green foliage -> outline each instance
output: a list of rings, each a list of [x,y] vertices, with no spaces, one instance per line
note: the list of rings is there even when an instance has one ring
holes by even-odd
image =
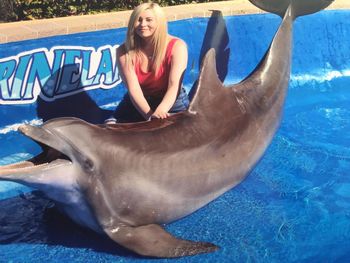
[[[35,19],[48,18],[61,17],[73,15],[79,15],[92,14],[102,12],[107,12],[133,9],[136,6],[145,1],[139,0],[127,0],[123,1],[117,0],[0,0],[0,22],[11,21],[30,20]],[[169,6],[183,4],[195,3],[212,2],[218,0],[153,0],[162,6]],[[1,5],[5,6],[9,8],[3,8]]]
[[[14,20],[16,19],[16,16],[13,7],[13,0],[0,0],[0,22],[2,22]]]

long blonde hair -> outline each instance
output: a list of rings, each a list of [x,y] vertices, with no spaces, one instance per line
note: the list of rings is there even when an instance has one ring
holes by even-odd
[[[134,62],[139,54],[141,47],[141,37],[135,33],[135,23],[139,18],[142,12],[146,10],[151,10],[156,18],[157,26],[153,35],[152,39],[152,43],[154,47],[154,54],[152,58],[153,65],[152,66],[152,71],[157,74],[165,55],[167,43],[167,23],[165,15],[163,11],[159,5],[155,3],[150,2],[141,4],[135,8],[130,17],[128,25],[127,36],[125,46],[127,54],[127,59],[128,63]]]

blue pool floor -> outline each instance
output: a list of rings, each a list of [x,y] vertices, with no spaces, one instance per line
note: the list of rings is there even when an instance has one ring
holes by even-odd
[[[213,242],[221,247],[217,252],[172,260],[162,259],[146,259],[135,255],[119,247],[107,238],[77,226],[55,209],[54,204],[38,193],[13,183],[0,183],[1,196],[0,235],[0,262],[59,262],[63,259],[69,259],[69,262],[154,262],[199,262],[350,262],[350,136],[348,132],[350,128],[350,94],[348,78],[336,78],[331,81],[319,83],[306,83],[301,87],[292,81],[281,126],[266,154],[245,181],[235,188],[197,212],[167,226],[168,230],[175,235],[183,238]]]

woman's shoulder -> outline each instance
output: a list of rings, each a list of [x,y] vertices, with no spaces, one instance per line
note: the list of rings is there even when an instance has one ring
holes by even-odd
[[[186,42],[182,39],[178,37],[170,35],[169,34],[168,43],[174,42],[173,43],[174,45],[183,46],[187,46]]]
[[[118,56],[122,56],[126,54],[126,48],[125,43],[121,44],[117,49],[117,54]]]
[[[131,63],[132,64],[128,63],[129,59],[129,55],[128,57],[127,52],[125,44],[123,43],[118,47],[116,51],[116,55],[117,61],[120,67],[125,68],[123,67],[127,67],[128,64],[132,65],[133,63],[131,59]]]
[[[180,53],[187,52],[187,46],[186,42],[182,39],[177,37],[171,36],[169,41],[169,45],[171,43],[170,53],[172,56],[177,54]]]
[[[187,50],[187,46],[186,42],[182,39],[174,36],[170,36],[168,42],[169,53],[172,54],[180,52],[183,52]]]

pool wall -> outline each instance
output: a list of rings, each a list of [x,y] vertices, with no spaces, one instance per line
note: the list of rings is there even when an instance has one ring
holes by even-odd
[[[15,143],[16,138],[13,134],[18,126],[24,122],[39,123],[56,117],[75,116],[93,123],[100,123],[110,116],[125,92],[125,87],[121,81],[115,61],[115,49],[124,41],[126,31],[125,27],[110,29],[102,29],[97,31],[44,37],[0,44],[0,113],[4,117],[0,119],[0,149],[9,149],[5,145]],[[209,48],[215,48],[217,56],[217,68],[220,79],[226,84],[235,83],[247,76],[255,67],[267,49],[281,21],[278,16],[266,13],[238,15],[237,14],[257,11],[246,1],[216,2],[214,6],[202,5],[201,12],[195,11],[186,14],[191,18],[169,22],[169,32],[173,35],[184,39],[188,45],[189,55],[188,66],[183,84],[189,93],[197,78],[201,60]],[[291,87],[300,87],[305,81],[326,81],[332,78],[341,78],[349,75],[350,54],[347,50],[349,43],[350,25],[349,10],[327,10],[311,15],[298,18],[295,23]],[[186,15],[174,15],[168,8],[167,13],[171,20]],[[344,8],[344,1],[336,1],[339,8]],[[6,156],[10,152],[1,150],[0,156]],[[11,27],[12,25],[1,25],[2,33],[6,27]],[[243,4],[243,10],[236,7],[237,3]],[[236,6],[235,13],[228,6]],[[122,16],[129,15],[131,12],[122,12]],[[193,17],[196,14],[208,17]],[[236,13],[232,16],[223,16]]]

